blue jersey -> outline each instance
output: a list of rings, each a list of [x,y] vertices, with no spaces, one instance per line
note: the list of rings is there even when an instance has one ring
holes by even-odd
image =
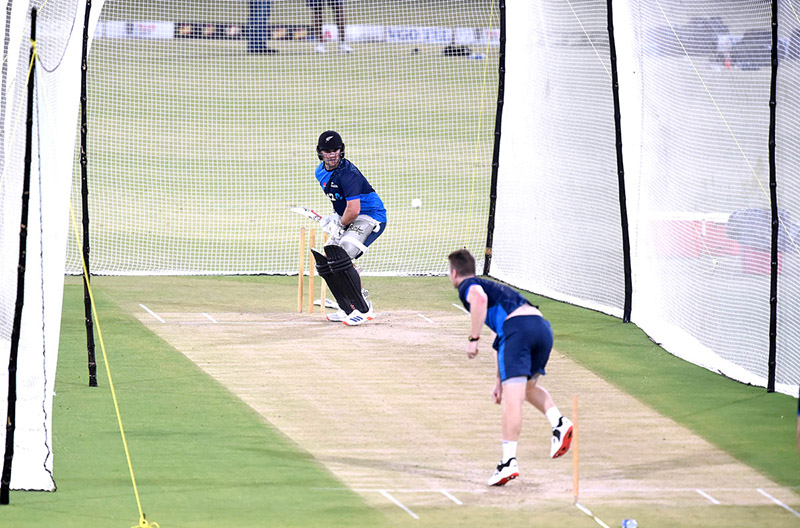
[[[338,166],[332,171],[325,170],[324,163],[320,163],[315,172],[315,177],[332,203],[335,211],[340,216],[344,214],[347,201],[360,198],[360,214],[368,215],[379,222],[387,222],[386,210],[382,201],[376,192],[354,164],[343,158]]]
[[[481,286],[488,297],[487,312],[485,322],[498,336],[496,343],[504,337],[503,325],[507,316],[521,306],[530,302],[512,288],[498,283],[491,280],[474,277],[469,277],[461,282],[458,289],[459,297],[465,308],[470,311],[470,306],[467,300],[468,291],[471,286],[477,284]]]

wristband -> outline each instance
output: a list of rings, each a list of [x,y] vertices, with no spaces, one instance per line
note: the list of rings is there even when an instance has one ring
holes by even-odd
[[[468,339],[469,342],[474,342],[479,340],[480,338],[480,336],[476,337],[469,336]]]

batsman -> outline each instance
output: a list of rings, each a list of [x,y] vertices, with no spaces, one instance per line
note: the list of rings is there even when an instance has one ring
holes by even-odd
[[[329,290],[337,301],[339,311],[327,315],[327,321],[341,322],[349,326],[357,326],[375,318],[375,314],[367,292],[362,286],[360,274],[354,263],[385,230],[387,222],[386,210],[382,201],[371,185],[354,164],[345,158],[345,146],[341,137],[337,132],[330,130],[319,135],[316,150],[320,162],[315,171],[315,178],[333,205],[334,212],[320,219],[321,228],[331,235],[323,249],[324,254],[312,249],[318,274],[326,281]]]

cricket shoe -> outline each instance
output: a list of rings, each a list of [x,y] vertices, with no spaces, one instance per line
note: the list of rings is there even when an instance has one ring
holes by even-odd
[[[488,486],[503,486],[509,481],[519,477],[519,470],[517,461],[514,456],[507,461],[498,465],[493,475],[488,481]]]
[[[363,313],[357,310],[355,310],[348,316],[343,320],[343,324],[350,326],[357,326],[374,319],[375,315],[373,308],[371,303],[367,303],[369,308],[367,312]]]
[[[569,450],[573,436],[573,423],[564,416],[560,417],[558,426],[553,429],[551,444],[551,451],[550,453],[552,458],[557,458],[563,455]]]
[[[326,319],[331,322],[342,322],[347,319],[348,315],[343,309],[339,309],[334,313],[330,313],[326,315]]]
[[[342,43],[340,46],[340,52],[346,54],[352,53],[353,49],[349,45]]]

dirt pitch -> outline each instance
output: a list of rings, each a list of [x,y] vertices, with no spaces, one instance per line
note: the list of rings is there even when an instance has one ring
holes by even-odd
[[[211,375],[329,469],[346,486],[360,493],[368,504],[385,509],[390,500],[396,500],[398,515],[415,515],[420,509],[469,507],[531,508],[537,512],[573,506],[573,470],[571,456],[549,460],[549,425],[533,408],[527,408],[519,452],[521,477],[501,489],[486,487],[486,481],[500,456],[500,408],[490,402],[493,370],[490,333],[485,332],[479,357],[468,361],[463,350],[468,316],[456,306],[443,306],[441,311],[420,313],[409,311],[378,312],[376,320],[356,328],[326,322],[320,314],[260,313],[158,313],[159,320],[145,311],[135,314],[142,322]],[[746,506],[776,504],[765,493],[796,508],[797,496],[751,469],[563,356],[557,349],[552,353],[544,383],[563,413],[571,416],[573,395],[579,395],[580,500],[582,504],[690,508],[717,503]]]

